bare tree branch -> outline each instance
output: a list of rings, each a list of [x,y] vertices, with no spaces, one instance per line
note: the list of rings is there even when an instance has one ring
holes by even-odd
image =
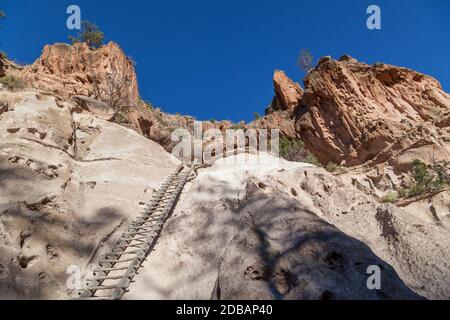
[[[95,98],[109,105],[116,113],[120,113],[126,111],[129,107],[128,94],[127,94],[131,85],[131,79],[127,76],[124,77],[122,73],[119,72],[116,65],[111,64],[110,70],[105,77],[105,75],[98,75],[98,74],[93,77],[93,93]]]

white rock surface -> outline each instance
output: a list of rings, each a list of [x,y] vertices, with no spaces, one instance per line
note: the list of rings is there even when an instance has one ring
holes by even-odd
[[[363,242],[373,250],[376,255],[393,266],[406,285],[417,293],[430,299],[450,299],[450,233],[445,225],[432,221],[428,221],[416,216],[409,208],[402,209],[388,204],[380,204],[356,188],[334,177],[322,169],[316,168],[312,170],[297,170],[293,172],[284,172],[267,183],[274,184],[275,188],[281,188],[292,185],[297,195],[294,197],[315,214],[348,235]]]
[[[325,171],[305,164],[281,161],[279,167],[275,163],[279,160],[264,155],[265,165],[227,164],[221,159],[211,167],[200,171],[196,180],[186,188],[176,209],[163,231],[162,236],[126,295],[126,299],[349,299],[415,299],[420,297],[408,289],[390,265],[376,256],[368,246],[324,221],[309,208],[314,194],[301,193],[299,182],[306,173],[313,175],[317,172],[330,177]],[[382,291],[374,291],[367,288],[367,268],[371,265],[381,266],[383,281]],[[336,186],[333,195],[337,200],[348,192],[359,193],[350,186]],[[234,156],[240,163],[245,155]],[[375,235],[380,239],[381,228]],[[317,212],[321,206],[316,204],[314,208]]]
[[[8,101],[9,111],[0,114],[0,299],[14,299],[67,298],[66,280],[69,276],[65,273],[68,266],[76,265],[83,269],[98,251],[102,251],[102,246],[109,244],[123,227],[134,217],[141,213],[143,204],[150,200],[152,193],[179,164],[162,147],[130,130],[87,114],[70,114],[74,107],[69,103],[58,101],[55,97],[33,92],[9,93],[0,91],[0,101]]]

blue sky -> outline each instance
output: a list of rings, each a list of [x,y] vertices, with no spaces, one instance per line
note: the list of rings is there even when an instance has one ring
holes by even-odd
[[[346,53],[366,63],[383,62],[408,67],[436,77],[442,84],[446,91],[450,93],[450,1],[446,0],[352,0],[329,1],[273,0],[159,0],[132,0],[122,1],[100,0],[0,0],[0,7],[6,11],[8,17],[0,31],[1,48],[12,58],[23,63],[33,62],[40,54],[43,46],[48,43],[65,42],[72,32],[66,29],[66,7],[71,4],[80,5],[83,18],[96,23],[105,32],[107,39],[116,41],[136,62],[141,96],[168,112],[193,115],[200,120],[212,119],[251,120],[254,110],[262,113],[273,97],[272,75],[275,69],[285,70],[291,78],[300,82],[303,76],[296,64],[296,58],[301,48],[308,48],[316,58],[326,55],[336,58]],[[382,30],[371,31],[366,28],[366,8],[371,4],[380,5],[382,12]]]

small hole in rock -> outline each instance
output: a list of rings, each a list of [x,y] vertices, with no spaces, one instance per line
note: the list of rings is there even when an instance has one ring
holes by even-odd
[[[37,256],[28,256],[30,257],[25,256],[21,256],[17,259],[19,259],[19,264],[22,269],[25,269],[29,267],[30,263],[31,263],[37,259]]]
[[[265,183],[261,182],[259,182],[258,185],[259,188],[262,189],[266,189],[267,185]]]

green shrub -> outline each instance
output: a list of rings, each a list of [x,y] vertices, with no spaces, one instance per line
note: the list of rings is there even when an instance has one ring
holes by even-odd
[[[146,106],[149,111],[152,111],[154,108],[153,104],[149,101],[147,100],[143,100],[143,102]]]
[[[304,162],[319,166],[321,165],[317,158],[304,147],[304,143],[300,140],[296,139],[290,139],[286,137],[280,137],[279,144],[280,153],[280,157],[281,157],[289,161]]]
[[[8,59],[8,56],[6,52],[2,51],[0,51],[0,58],[4,59]]]
[[[113,120],[111,121],[117,124],[123,125],[124,124],[128,124],[129,122],[127,115],[125,111],[118,111],[114,116]]]
[[[399,191],[399,196],[403,198],[408,198],[413,197],[432,192],[442,190],[450,185],[450,178],[448,173],[449,169],[449,163],[444,161],[434,163],[430,167],[421,161],[416,159],[412,162],[414,183],[406,188],[401,188]]]
[[[336,172],[339,168],[340,167],[336,164],[332,162],[330,162],[326,165],[325,169],[329,172]]]
[[[161,125],[165,127],[169,127],[170,125],[170,124],[163,115],[160,108],[158,108],[154,109],[155,112],[153,114],[156,119]]]
[[[73,44],[77,43],[82,42],[86,43],[90,48],[95,49],[99,48],[103,44],[104,38],[104,33],[94,24],[88,21],[82,21],[81,31],[77,38],[70,35],[69,39]]]
[[[19,78],[12,75],[7,75],[5,76],[0,78],[0,82],[3,86],[12,91],[19,90],[25,88],[25,84],[22,79]]]
[[[240,130],[245,129],[245,123],[242,121],[238,123],[234,123],[232,126],[232,129],[235,130]]]
[[[394,191],[390,191],[383,197],[382,202],[385,203],[394,203],[398,200],[399,196],[399,194],[398,193]]]

